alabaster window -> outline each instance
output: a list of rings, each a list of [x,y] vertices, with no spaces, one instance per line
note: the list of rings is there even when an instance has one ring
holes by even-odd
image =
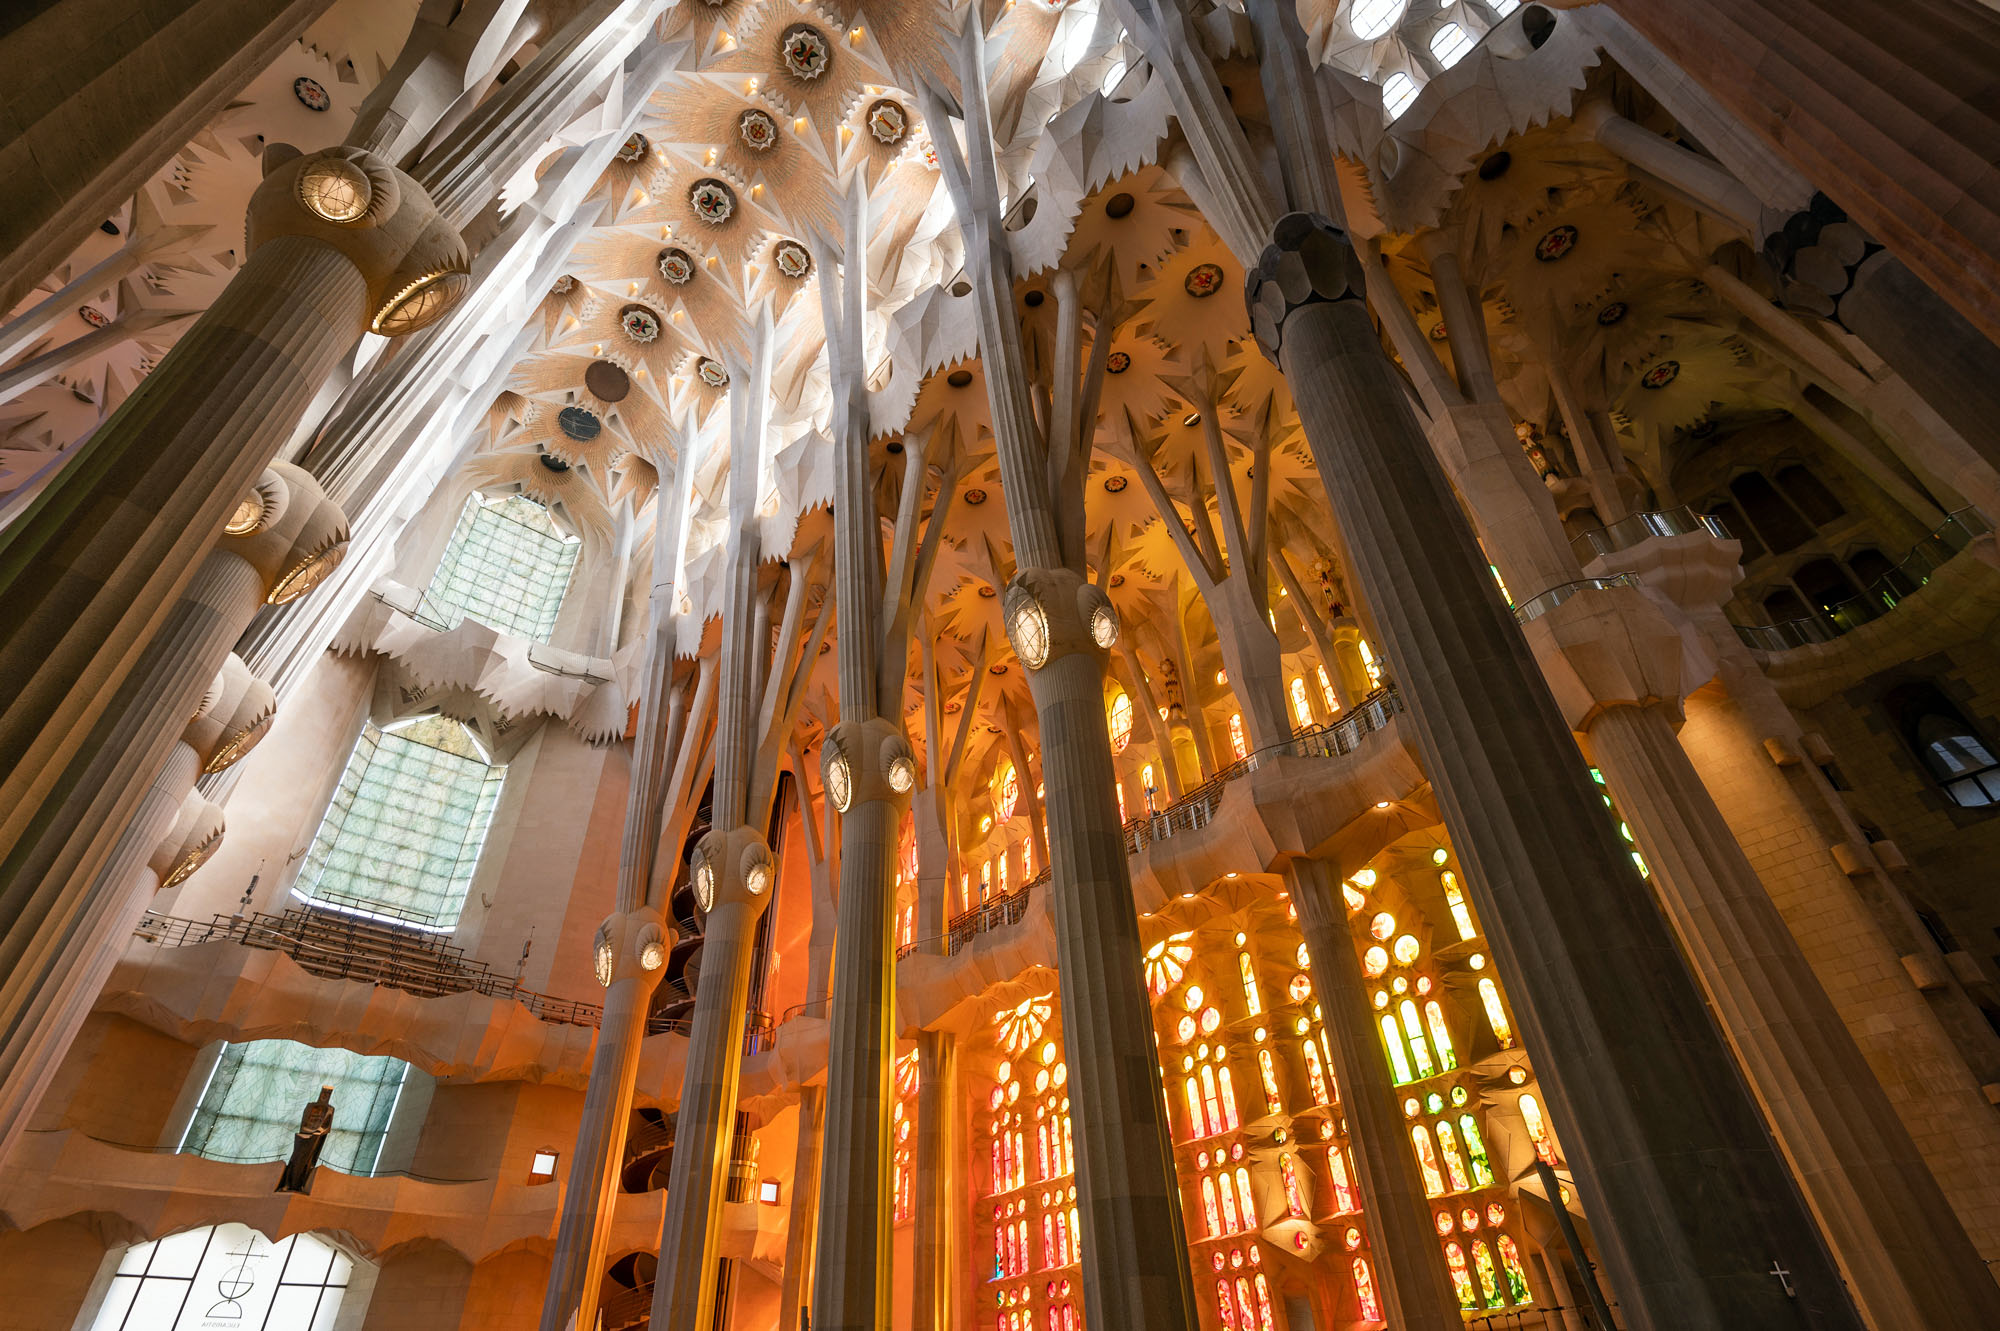
[[[1456,23],[1446,23],[1433,34],[1429,44],[1432,54],[1444,68],[1450,69],[1474,49],[1475,42],[1465,28]]]
[[[304,1106],[318,1097],[323,1086],[333,1086],[334,1126],[321,1153],[321,1164],[344,1173],[370,1175],[376,1167],[390,1118],[408,1070],[406,1062],[386,1056],[369,1057],[338,1048],[317,1048],[284,1039],[228,1044],[207,1082],[180,1146],[181,1152],[232,1162],[277,1161],[289,1156]]]
[[[1113,697],[1108,707],[1107,718],[1111,749],[1114,754],[1123,752],[1131,740],[1134,721],[1134,709],[1130,697],[1120,689]]]
[[[1385,113],[1388,119],[1392,121],[1400,117],[1415,100],[1420,90],[1419,85],[1406,72],[1396,71],[1383,81],[1383,100]]]
[[[1408,0],[1354,0],[1349,13],[1349,22],[1356,36],[1371,40],[1385,35],[1403,15],[1407,7]]]
[[[448,718],[429,716],[381,727],[365,724],[293,889],[296,896],[336,908],[376,913],[440,930],[455,924],[468,891],[505,774],[504,766],[493,764],[466,726]]]
[[[356,1265],[347,1255],[308,1232],[275,1241],[239,1223],[199,1227],[125,1249],[90,1328],[94,1331],[197,1331],[201,1328],[227,1327],[241,1331],[330,1331],[335,1326]]]
[[[546,507],[519,494],[496,499],[475,495],[467,500],[446,550],[420,603],[419,617],[448,629],[468,617],[497,630],[539,641],[547,641],[559,613],[581,549],[578,538],[561,530]]]
[[[2000,804],[2000,761],[1996,761],[1993,746],[1936,687],[1921,683],[1899,686],[1883,699],[1928,774],[1956,805],[1967,808],[1987,808]]]

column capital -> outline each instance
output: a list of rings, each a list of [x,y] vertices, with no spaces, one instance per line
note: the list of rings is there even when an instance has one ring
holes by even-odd
[[[765,837],[752,827],[740,826],[709,831],[698,841],[692,863],[693,883],[697,904],[705,916],[731,904],[747,907],[753,919],[768,905],[776,873],[773,855]]]
[[[1246,302],[1260,349],[1274,363],[1278,363],[1285,324],[1296,310],[1315,303],[1365,299],[1365,282],[1361,262],[1346,231],[1324,215],[1294,212],[1280,218],[1256,266],[1246,276]]]
[[[356,147],[338,146],[307,154],[280,143],[265,150],[265,178],[251,197],[245,224],[248,254],[279,237],[292,236],[317,241],[343,254],[368,283],[369,331],[392,337],[415,331],[438,320],[461,299],[471,285],[469,253],[462,237],[441,214],[422,184],[384,158]]]
[[[1117,642],[1122,625],[1106,593],[1069,568],[1023,567],[1017,570],[1003,594],[1003,626],[1010,644],[1033,680],[1043,668],[1062,657],[1085,652],[1100,661]]]
[[[673,926],[651,907],[640,907],[630,911],[612,913],[600,925],[594,942],[593,959],[597,979],[608,989],[625,982],[636,980],[648,994],[655,988],[663,974],[667,957],[677,939]]]
[[[823,786],[837,813],[845,819],[866,804],[877,801],[892,804],[899,812],[910,804],[917,777],[913,750],[900,726],[880,716],[859,721],[843,720],[831,729],[822,747],[821,764]]]

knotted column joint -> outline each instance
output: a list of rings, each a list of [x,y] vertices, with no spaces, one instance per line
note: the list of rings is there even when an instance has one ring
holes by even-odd
[[[1274,364],[1279,364],[1285,325],[1294,312],[1310,304],[1365,300],[1365,280],[1360,260],[1345,229],[1321,214],[1294,212],[1284,215],[1274,227],[1272,240],[1246,278],[1246,302],[1259,347]]]

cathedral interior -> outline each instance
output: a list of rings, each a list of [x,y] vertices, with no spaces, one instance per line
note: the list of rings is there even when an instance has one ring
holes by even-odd
[[[0,1328],[59,1331],[1993,1331],[2000,1314],[2000,0],[12,0],[0,21],[0,673]]]

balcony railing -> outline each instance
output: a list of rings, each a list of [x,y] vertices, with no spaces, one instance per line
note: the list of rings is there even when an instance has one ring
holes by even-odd
[[[1994,525],[1979,509],[1967,507],[1952,514],[1938,528],[1908,552],[1898,565],[1872,582],[1864,592],[1810,616],[1759,626],[1734,625],[1738,636],[1749,647],[1778,653],[1835,639],[1892,611],[1901,601],[1926,585],[1932,575],[1980,536],[1994,531]]]
[[[1337,722],[1296,731],[1290,739],[1253,751],[1172,804],[1127,821],[1122,830],[1128,855],[1136,855],[1150,844],[1208,825],[1214,818],[1228,784],[1278,757],[1332,757],[1354,752],[1368,735],[1386,727],[1402,706],[1392,685],[1370,695]],[[942,939],[946,956],[957,953],[981,933],[1018,922],[1024,917],[1032,892],[1046,884],[1053,872],[1047,867],[1014,891],[998,896],[952,918]],[[931,938],[907,944],[898,950],[899,959],[914,952]]]
[[[148,913],[134,930],[135,936],[160,947],[178,947],[218,941],[285,953],[309,974],[385,986],[427,998],[469,992],[520,1004],[542,1021],[596,1028],[602,1024],[602,1005],[557,997],[522,987],[515,978],[494,971],[437,935],[358,913],[306,908],[282,914],[216,915],[207,922]],[[767,1014],[750,1013],[743,1039],[746,1055],[771,1047],[775,1027]],[[655,1012],[647,1020],[647,1034],[690,1033],[690,1017],[667,1017]]]
[[[1514,614],[1519,623],[1525,624],[1546,614],[1570,599],[1586,592],[1624,586],[1637,587],[1641,585],[1637,574],[1625,573],[1603,578],[1588,578],[1560,585],[1545,591],[1515,607]]]
[[[1628,548],[1652,537],[1705,533],[1718,539],[1732,539],[1719,520],[1684,507],[1634,514],[1606,526],[1579,535],[1570,541],[1579,564],[1587,564],[1594,558]]]

